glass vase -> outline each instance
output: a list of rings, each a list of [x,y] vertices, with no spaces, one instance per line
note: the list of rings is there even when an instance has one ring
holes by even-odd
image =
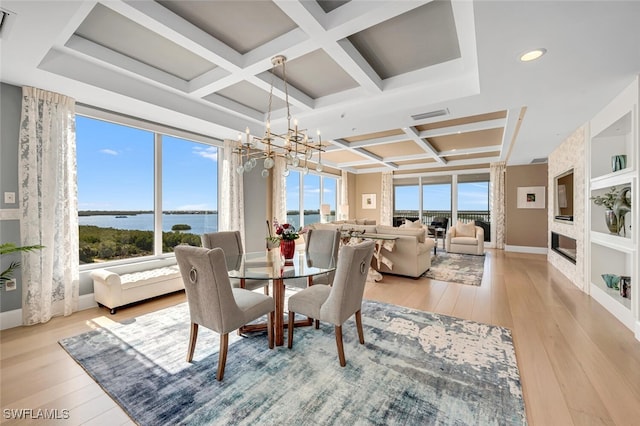
[[[282,256],[286,259],[293,259],[295,251],[295,240],[285,240],[283,239],[280,244],[280,249]]]

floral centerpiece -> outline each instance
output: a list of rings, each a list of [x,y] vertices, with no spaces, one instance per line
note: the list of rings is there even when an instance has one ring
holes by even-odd
[[[273,224],[275,231],[275,236],[271,235],[266,239],[273,244],[279,242],[281,252],[286,259],[292,259],[295,251],[295,240],[299,238],[300,234],[300,231],[296,230],[295,227],[288,223],[280,224],[275,218]]]

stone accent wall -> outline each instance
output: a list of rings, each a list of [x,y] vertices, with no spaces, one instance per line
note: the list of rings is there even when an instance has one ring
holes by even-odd
[[[548,217],[548,261],[559,270],[582,291],[588,292],[589,286],[585,279],[585,209],[586,161],[585,150],[588,136],[587,125],[579,128],[548,156],[548,186],[549,190]],[[563,222],[554,220],[555,202],[555,177],[573,168],[574,174],[574,218],[573,222]],[[575,265],[557,253],[551,250],[551,231],[576,239],[577,253]]]

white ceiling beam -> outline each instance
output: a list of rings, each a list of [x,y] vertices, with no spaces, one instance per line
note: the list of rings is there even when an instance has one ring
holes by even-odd
[[[386,162],[380,157],[365,150],[361,148],[354,148],[350,147],[348,142],[341,139],[337,139],[332,142],[341,146],[350,151],[358,154],[362,156],[370,159],[375,162],[379,163],[389,168],[393,169],[397,169],[397,167],[394,163]]]
[[[305,4],[288,0],[274,0],[277,6],[286,14],[337,63],[361,86],[376,93],[381,92],[382,81],[360,54],[348,41],[339,42],[343,37],[328,32],[321,22],[324,16],[323,12],[317,5]]]
[[[418,132],[413,126],[408,128],[403,128],[403,130],[408,137],[424,150],[438,163],[442,165],[447,163],[446,159],[441,158],[437,150],[426,140],[419,137]]]
[[[486,146],[470,148],[460,149],[454,149],[440,152],[439,155],[443,157],[450,156],[457,156],[462,155],[483,153],[490,152],[501,151],[501,145],[493,145],[491,146]]]

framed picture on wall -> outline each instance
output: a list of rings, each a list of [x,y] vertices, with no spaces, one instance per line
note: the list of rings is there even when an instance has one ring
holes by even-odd
[[[376,207],[376,194],[363,194],[362,197],[362,209],[375,209]]]
[[[537,187],[517,187],[517,208],[541,209],[545,208],[545,186],[541,186]]]

